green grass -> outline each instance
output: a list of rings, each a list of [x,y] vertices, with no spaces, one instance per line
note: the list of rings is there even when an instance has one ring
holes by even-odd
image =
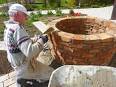
[[[0,4],[3,4],[7,2],[7,0],[0,0]]]

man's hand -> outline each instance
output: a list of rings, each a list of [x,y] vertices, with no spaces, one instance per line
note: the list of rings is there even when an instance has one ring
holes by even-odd
[[[33,43],[37,42],[38,38],[39,40],[41,35],[33,35],[35,36],[30,39],[34,42]]]
[[[41,38],[44,44],[45,43],[48,41],[48,36],[46,35],[40,35],[39,39],[40,38]]]

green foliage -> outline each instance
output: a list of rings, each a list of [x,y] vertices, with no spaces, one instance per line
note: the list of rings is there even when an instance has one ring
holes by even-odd
[[[26,8],[29,10],[33,10],[46,9],[54,9],[58,7],[59,9],[59,7],[64,8],[73,8],[78,6],[79,4],[78,0],[35,0],[35,3],[37,2],[38,3],[42,3],[44,4],[28,4],[30,3],[26,4]],[[84,8],[93,7],[93,8],[96,7],[101,7],[111,5],[113,4],[114,0],[80,0],[81,8],[86,7]],[[45,1],[47,1],[47,6],[45,6]]]
[[[93,3],[101,5],[105,4],[103,5],[113,4],[114,0],[93,0]]]
[[[40,9],[37,13],[37,15],[40,17],[44,15],[42,14]]]
[[[36,4],[32,5],[32,7],[34,10],[38,10],[42,9],[42,10],[46,9],[45,5],[43,4],[37,4],[35,5]]]
[[[33,11],[30,15],[30,16],[27,21],[28,26],[32,26],[32,22],[37,21],[39,21],[39,18],[43,16],[43,13],[42,15],[41,11],[40,9],[37,13],[33,13]]]
[[[8,17],[8,13],[6,12],[2,12],[1,11],[0,16],[4,17]]]
[[[54,15],[52,11],[50,10],[48,10],[47,15],[49,16]]]
[[[57,4],[56,0],[48,0],[49,2],[49,7],[54,8],[58,7],[57,6]]]
[[[7,0],[0,0],[0,4],[3,4],[7,2]]]
[[[38,14],[36,14],[32,12],[30,15],[29,21],[33,21],[31,22],[35,21],[38,21],[39,19],[39,18]]]
[[[63,16],[63,15],[62,11],[58,8],[56,11],[56,16]]]
[[[62,0],[61,2],[61,6],[69,8],[75,7],[76,5],[76,0]]]
[[[113,4],[114,0],[81,0],[81,7],[94,7],[92,8],[97,7],[102,7],[106,6],[111,5]]]
[[[0,40],[3,40],[3,35],[5,27],[4,22],[4,21],[8,20],[8,15],[7,17],[6,13],[1,13],[0,16]]]
[[[33,5],[31,4],[25,4],[24,6],[26,7],[28,11],[30,11],[34,10]]]

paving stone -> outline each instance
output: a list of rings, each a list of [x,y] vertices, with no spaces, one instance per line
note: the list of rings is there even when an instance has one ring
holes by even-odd
[[[13,84],[8,87],[16,87],[17,86],[15,82],[14,84]]]
[[[0,82],[0,87],[4,87],[3,82]]]
[[[16,83],[16,78],[14,77],[12,78],[11,78],[7,80],[4,81],[4,87],[10,86],[11,85],[15,83]]]
[[[14,71],[12,72],[11,72],[7,75],[9,75],[9,78],[15,77],[16,76],[16,72]]]
[[[8,79],[9,79],[9,78],[8,74],[4,74],[6,75],[0,76],[0,82],[2,82]]]

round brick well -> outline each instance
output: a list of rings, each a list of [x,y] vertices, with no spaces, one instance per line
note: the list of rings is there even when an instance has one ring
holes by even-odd
[[[108,65],[112,59],[112,57],[116,51],[116,25],[114,22],[102,19],[97,18],[95,17],[82,16],[78,17],[68,17],[55,20],[54,20],[48,24],[49,27],[53,29],[54,29],[49,35],[49,37],[53,47],[52,51],[52,55],[54,55],[57,61],[61,62],[63,64],[86,64],[103,65]]]

